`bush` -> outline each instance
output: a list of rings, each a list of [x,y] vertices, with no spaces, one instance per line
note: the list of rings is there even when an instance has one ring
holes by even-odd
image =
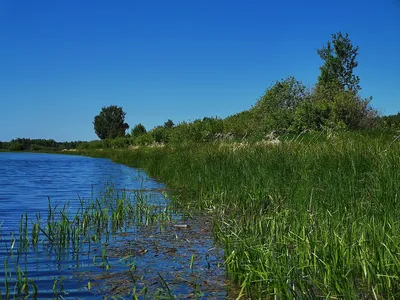
[[[332,108],[329,102],[325,101],[316,101],[311,98],[299,105],[295,112],[294,121],[289,130],[296,132],[300,132],[306,130],[320,130],[329,125],[331,113]]]
[[[108,148],[113,148],[113,149],[117,148],[118,149],[126,148],[133,143],[135,139],[133,138],[124,137],[121,137],[110,140],[107,140],[107,143],[111,146]]]
[[[156,127],[150,131],[150,133],[152,136],[155,142],[160,143],[168,143],[169,141],[169,135],[171,131],[171,130],[175,130],[171,127],[162,126],[158,126]]]
[[[387,129],[400,130],[400,112],[395,115],[391,115],[385,116],[378,118],[377,119],[378,126],[383,129]]]
[[[346,91],[336,91],[332,98],[328,98],[324,95],[318,92],[314,94],[298,106],[295,112],[294,121],[290,128],[291,131],[298,132],[308,129],[313,130],[320,130],[325,128],[340,129],[354,129],[373,128],[376,120],[377,112],[369,106],[369,100],[362,99],[357,95],[352,92]]]
[[[287,131],[294,121],[296,108],[308,97],[307,88],[299,81],[298,81],[293,77],[287,77],[289,78],[277,82],[266,91],[264,95],[258,101],[253,109],[254,112],[257,119],[259,119],[258,125],[259,134],[263,135],[271,131]]]
[[[347,128],[352,129],[356,129],[361,128],[367,126],[372,126],[372,124],[365,119],[375,118],[376,114],[369,106],[370,100],[366,100],[362,99],[357,95],[353,93],[349,92],[342,92],[335,95],[334,100],[333,110],[332,111],[333,115],[333,119],[336,124],[343,123]]]
[[[154,139],[150,133],[146,133],[136,138],[136,143],[137,145],[146,146],[152,144],[154,141]]]
[[[234,137],[238,138],[242,138],[250,136],[253,136],[257,123],[254,112],[251,110],[247,110],[228,117],[223,121],[224,129],[224,134],[233,134]]]
[[[83,142],[77,145],[76,149],[101,149],[106,148],[105,146],[106,140],[102,141],[103,140],[92,140],[94,141],[87,142]]]

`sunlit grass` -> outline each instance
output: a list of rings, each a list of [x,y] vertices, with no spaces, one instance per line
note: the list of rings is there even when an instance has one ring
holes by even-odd
[[[180,196],[180,204],[191,210],[205,210],[213,213],[215,238],[225,249],[227,275],[242,287],[239,296],[259,298],[279,296],[289,298],[396,298],[400,297],[400,223],[399,219],[400,169],[400,147],[393,134],[377,133],[333,133],[329,134],[305,134],[298,136],[281,138],[282,142],[273,145],[266,143],[209,144],[178,148],[148,149],[144,148],[133,151],[108,151],[86,153],[92,156],[107,156],[118,162],[145,169],[148,173],[164,182]]]

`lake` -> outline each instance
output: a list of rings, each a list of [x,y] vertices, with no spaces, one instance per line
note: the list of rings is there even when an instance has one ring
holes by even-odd
[[[143,296],[158,297],[172,294],[178,298],[224,298],[226,291],[223,267],[223,253],[214,244],[211,237],[209,220],[202,217],[186,218],[177,210],[172,208],[164,185],[148,177],[144,171],[114,163],[109,160],[70,155],[25,153],[0,153],[0,295],[6,298],[14,295],[42,298],[84,299],[111,296],[131,297],[132,293]]]

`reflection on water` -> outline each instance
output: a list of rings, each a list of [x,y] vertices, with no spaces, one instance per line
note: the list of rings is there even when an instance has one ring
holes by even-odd
[[[1,219],[6,220],[10,215],[19,217],[23,212],[36,212],[47,209],[47,198],[50,197],[54,203],[68,200],[77,202],[78,196],[82,198],[90,197],[93,192],[99,192],[108,183],[113,183],[118,188],[136,189],[141,188],[159,188],[163,186],[151,179],[144,181],[145,172],[122,165],[117,164],[105,159],[96,159],[78,156],[42,154],[24,153],[0,153],[0,199]]]

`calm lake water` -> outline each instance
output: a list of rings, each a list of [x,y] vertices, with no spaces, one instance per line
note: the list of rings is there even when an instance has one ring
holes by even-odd
[[[138,225],[130,228],[126,228],[110,241],[98,241],[91,246],[85,245],[78,253],[69,248],[62,253],[44,241],[37,247],[29,246],[27,251],[18,253],[21,217],[27,212],[29,233],[37,216],[45,219],[50,201],[52,207],[68,205],[68,211],[72,213],[76,212],[84,199],[94,199],[101,196],[111,185],[114,190],[147,190],[148,199],[158,205],[167,205],[167,201],[160,192],[165,186],[150,178],[142,171],[112,162],[106,159],[97,159],[79,156],[26,153],[0,153],[0,294],[5,296],[8,282],[10,296],[17,293],[15,284],[18,269],[38,287],[38,299],[59,297],[60,299],[97,298],[130,290],[136,286],[137,292],[147,286],[152,292],[165,290],[164,279],[175,294],[183,297],[214,298],[224,298],[225,292],[224,273],[222,267],[222,254],[213,243],[205,220],[186,220],[187,227],[177,227],[172,224],[166,227]],[[107,270],[99,262],[99,257],[107,257]],[[173,217],[174,224],[179,221],[179,213]],[[129,256],[124,249],[131,249]],[[31,293],[33,284],[28,288]]]

